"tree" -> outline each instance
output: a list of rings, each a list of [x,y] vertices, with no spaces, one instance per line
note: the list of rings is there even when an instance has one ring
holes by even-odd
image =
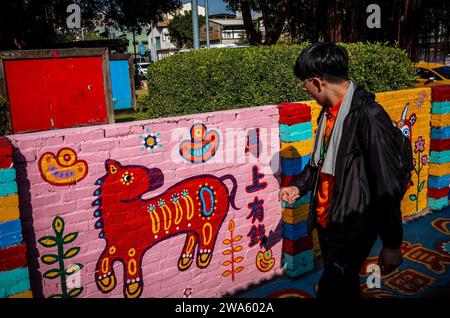
[[[224,0],[228,5],[229,9],[234,11],[241,10],[248,40],[251,45],[260,45],[262,42],[262,36],[260,32],[256,30],[252,18],[252,11],[261,12],[265,28],[264,45],[271,45],[276,43],[280,37],[285,25],[289,12],[290,3],[296,1],[282,0]]]
[[[81,9],[81,19],[82,27],[86,30],[92,29],[96,24],[103,23],[111,25],[116,25],[122,28],[139,31],[142,25],[157,21],[162,18],[163,13],[176,11],[181,5],[181,0],[92,0],[88,1],[76,0],[11,0],[3,3],[0,12],[0,49],[24,49],[49,47],[53,43],[71,36],[78,31],[67,28],[66,19],[71,14],[66,12],[67,6],[71,4],[78,4]]]
[[[171,40],[177,47],[182,48],[191,48],[193,45],[192,19],[192,12],[190,11],[182,15],[175,15],[173,19],[168,26],[169,33]],[[199,16],[199,29],[205,24],[206,20],[205,16]]]

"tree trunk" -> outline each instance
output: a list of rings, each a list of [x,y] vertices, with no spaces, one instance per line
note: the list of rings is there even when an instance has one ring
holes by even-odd
[[[256,31],[253,23],[251,11],[251,7],[249,1],[245,0],[242,0],[240,4],[245,29],[246,29],[247,38],[249,42],[249,44],[253,46],[257,46],[261,44],[262,36],[261,38],[261,33]]]

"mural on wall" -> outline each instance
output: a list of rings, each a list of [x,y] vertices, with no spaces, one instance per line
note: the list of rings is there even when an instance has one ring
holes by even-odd
[[[139,135],[138,138],[143,139],[142,144],[145,145],[139,149],[142,151],[150,151],[153,155],[158,148],[162,148],[163,146],[160,142],[159,135],[161,134],[158,132],[154,133],[150,133],[150,129],[148,127],[146,130],[147,134],[143,135]]]
[[[412,114],[407,118],[408,111],[409,107],[409,103],[406,103],[405,107],[404,107],[402,115],[399,121],[393,121],[394,126],[401,130],[404,135],[411,141],[412,135],[412,126],[416,123],[417,117],[418,116],[414,113]]]
[[[234,236],[235,224],[234,220],[230,220],[228,227],[228,231],[230,232],[230,238],[223,240],[223,244],[230,247],[224,251],[223,255],[230,255],[230,260],[225,261],[222,265],[227,267],[231,265],[231,268],[224,271],[222,274],[223,277],[228,277],[229,275],[234,283],[236,274],[240,272],[245,268],[242,266],[236,266],[236,264],[241,263],[245,258],[241,256],[237,257],[235,254],[243,250],[242,245],[236,245],[243,237],[242,235],[238,235]]]
[[[101,230],[99,237],[106,239],[106,247],[99,258],[96,267],[96,283],[99,290],[104,293],[108,293],[115,288],[117,280],[112,266],[117,260],[124,264],[124,295],[128,298],[140,297],[143,287],[141,262],[144,255],[155,244],[174,236],[183,234],[187,235],[178,263],[178,270],[183,271],[189,269],[193,262],[196,250],[196,265],[202,269],[207,267],[211,261],[218,233],[231,205],[233,209],[239,210],[234,203],[237,190],[237,183],[235,177],[229,174],[221,177],[210,175],[202,175],[191,177],[177,183],[158,196],[144,200],[142,196],[163,186],[165,177],[160,169],[141,166],[123,166],[117,161],[108,159],[105,163],[106,175],[95,182],[101,187],[93,194],[99,197],[92,204],[98,207],[93,215],[100,218],[94,226]],[[230,193],[223,180],[230,180],[233,185]]]
[[[83,267],[83,265],[78,263],[73,263],[66,268],[65,265],[64,260],[74,258],[80,251],[80,247],[72,247],[64,251],[64,246],[74,242],[78,235],[78,232],[74,232],[64,235],[65,222],[59,215],[53,219],[52,227],[55,234],[54,236],[45,236],[37,240],[39,244],[46,248],[57,248],[57,254],[48,254],[41,256],[41,262],[47,265],[52,265],[58,263],[59,268],[54,268],[47,271],[43,274],[43,277],[51,280],[60,278],[61,286],[61,294],[55,294],[49,297],[52,298],[74,298],[80,295],[84,288],[80,286],[69,290],[68,277],[78,273]]]
[[[254,129],[250,129],[247,133],[247,137],[246,144],[245,153],[249,153],[254,156],[254,157],[259,158],[262,148],[262,143],[260,139],[260,131],[259,127]]]
[[[256,257],[256,266],[259,271],[263,272],[267,272],[271,270],[274,266],[276,261],[274,257],[273,258],[273,253],[271,249],[270,248],[265,251],[259,251]]]
[[[414,154],[417,154],[417,158],[413,158],[414,170],[417,177],[417,190],[416,194],[409,195],[409,199],[416,202],[416,211],[420,210],[419,209],[419,194],[424,188],[426,181],[420,179],[420,174],[423,168],[428,162],[428,157],[426,154],[422,154],[425,150],[425,140],[420,135],[414,145]]]
[[[439,218],[435,220],[430,224],[435,228],[435,229],[445,234],[450,235],[450,226],[449,228],[450,223],[450,219],[446,218]]]
[[[179,148],[181,157],[187,161],[193,163],[203,163],[211,159],[215,155],[218,148],[219,142],[219,133],[215,130],[208,130],[206,126],[202,123],[196,123],[191,127],[190,132],[190,139],[182,141]]]
[[[58,151],[57,156],[53,153],[49,152],[44,153],[40,158],[38,164],[40,173],[43,179],[48,183],[55,186],[65,186],[74,184],[85,178],[88,172],[88,166],[86,161],[82,160],[78,160],[76,152],[70,148],[63,148]]]

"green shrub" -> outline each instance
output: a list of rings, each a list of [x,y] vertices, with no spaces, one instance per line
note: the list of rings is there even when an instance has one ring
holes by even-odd
[[[149,110],[149,118],[181,115],[287,102],[306,100],[311,98],[298,88],[299,81],[293,73],[293,66],[300,52],[308,43],[293,45],[282,45],[227,49],[198,50],[174,55],[151,65],[148,70],[148,93],[142,101]],[[353,43],[343,45],[348,49],[350,57],[350,77],[364,87],[374,92],[415,87],[416,72],[413,64],[404,51],[378,43]]]

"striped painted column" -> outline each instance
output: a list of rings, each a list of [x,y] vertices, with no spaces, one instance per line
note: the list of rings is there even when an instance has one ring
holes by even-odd
[[[12,163],[12,147],[8,139],[4,137],[0,137],[0,298],[10,297],[13,298],[31,298],[32,294],[30,286],[29,273],[26,260],[26,247],[22,237],[22,228],[19,216],[19,205],[18,192],[16,180],[16,173]]]
[[[289,186],[292,178],[300,174],[310,158],[313,146],[312,137],[311,108],[307,105],[299,103],[287,103],[283,104],[279,104],[279,115],[281,148],[280,152],[281,162],[281,186]],[[314,242],[313,235],[307,235],[307,221],[311,192],[300,198],[291,205],[283,201],[282,206],[283,265],[286,274],[290,277],[298,277],[314,269]]]
[[[429,176],[428,203],[431,210],[441,210],[449,205],[450,194],[449,190],[450,182],[450,86],[437,86],[432,88],[431,133],[430,153]]]

